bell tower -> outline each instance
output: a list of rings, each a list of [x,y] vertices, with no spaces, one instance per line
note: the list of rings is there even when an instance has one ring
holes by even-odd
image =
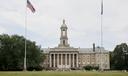
[[[57,46],[62,47],[69,47],[67,34],[67,28],[68,30],[66,23],[65,25],[65,20],[63,18],[63,23],[60,28],[61,30],[61,31],[60,44]]]

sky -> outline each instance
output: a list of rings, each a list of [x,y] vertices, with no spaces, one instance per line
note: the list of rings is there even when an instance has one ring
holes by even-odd
[[[26,10],[26,0],[1,0],[0,5],[0,34],[7,34],[11,35],[16,34],[23,36],[25,36],[25,19],[27,23],[27,39],[30,39],[31,41],[35,41],[37,45],[41,45],[42,48],[53,47],[54,47],[58,46],[59,42],[60,34],[60,28],[62,24],[62,20],[64,19],[66,20],[66,24],[68,28],[68,34],[69,42],[70,46],[78,48],[78,47],[85,48],[92,48],[92,44],[95,43],[97,47],[101,45],[101,0],[30,0],[37,12],[33,13],[27,8]],[[115,47],[117,45],[123,43],[128,43],[128,0],[104,0],[104,4],[103,25],[103,47],[107,50],[112,51]]]

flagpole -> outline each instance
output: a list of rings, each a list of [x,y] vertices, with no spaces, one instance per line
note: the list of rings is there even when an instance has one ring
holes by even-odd
[[[101,46],[100,50],[101,58],[100,56],[101,60],[100,58],[101,63],[100,68],[101,66],[101,71],[103,71],[102,62],[102,58],[103,46],[103,15],[101,15]]]
[[[27,45],[27,40],[26,42],[27,36],[27,0],[24,1],[26,1],[25,4],[25,46],[24,59],[24,71],[27,71],[26,61],[26,57]]]
[[[100,62],[100,67],[101,71],[103,71],[102,62],[102,53],[103,49],[102,51],[103,45],[103,0],[101,0],[101,28],[100,26],[101,30],[101,44],[100,53],[101,55],[100,60],[101,64]]]
[[[25,4],[25,46],[24,59],[24,71],[27,71],[27,62],[26,57],[27,53],[26,55],[27,47],[27,6],[34,14],[35,10],[35,9],[29,0],[24,0],[26,1]]]

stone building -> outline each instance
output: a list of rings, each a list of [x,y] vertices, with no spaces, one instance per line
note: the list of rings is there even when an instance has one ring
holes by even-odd
[[[78,48],[70,47],[70,44],[68,42],[67,30],[68,28],[66,24],[65,25],[65,20],[63,20],[63,23],[60,28],[61,29],[61,33],[60,42],[57,47],[53,48],[43,48],[44,53],[46,54],[46,58],[43,64],[44,65],[51,68],[62,69],[78,68],[83,68],[81,67],[89,65],[94,66],[99,66],[99,68],[106,69],[110,69],[109,51],[108,51],[103,48],[99,47],[95,47],[95,44],[93,44],[93,48]]]

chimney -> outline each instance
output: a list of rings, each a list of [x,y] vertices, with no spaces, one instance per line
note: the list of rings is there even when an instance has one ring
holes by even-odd
[[[93,52],[95,52],[95,43],[93,43]]]

